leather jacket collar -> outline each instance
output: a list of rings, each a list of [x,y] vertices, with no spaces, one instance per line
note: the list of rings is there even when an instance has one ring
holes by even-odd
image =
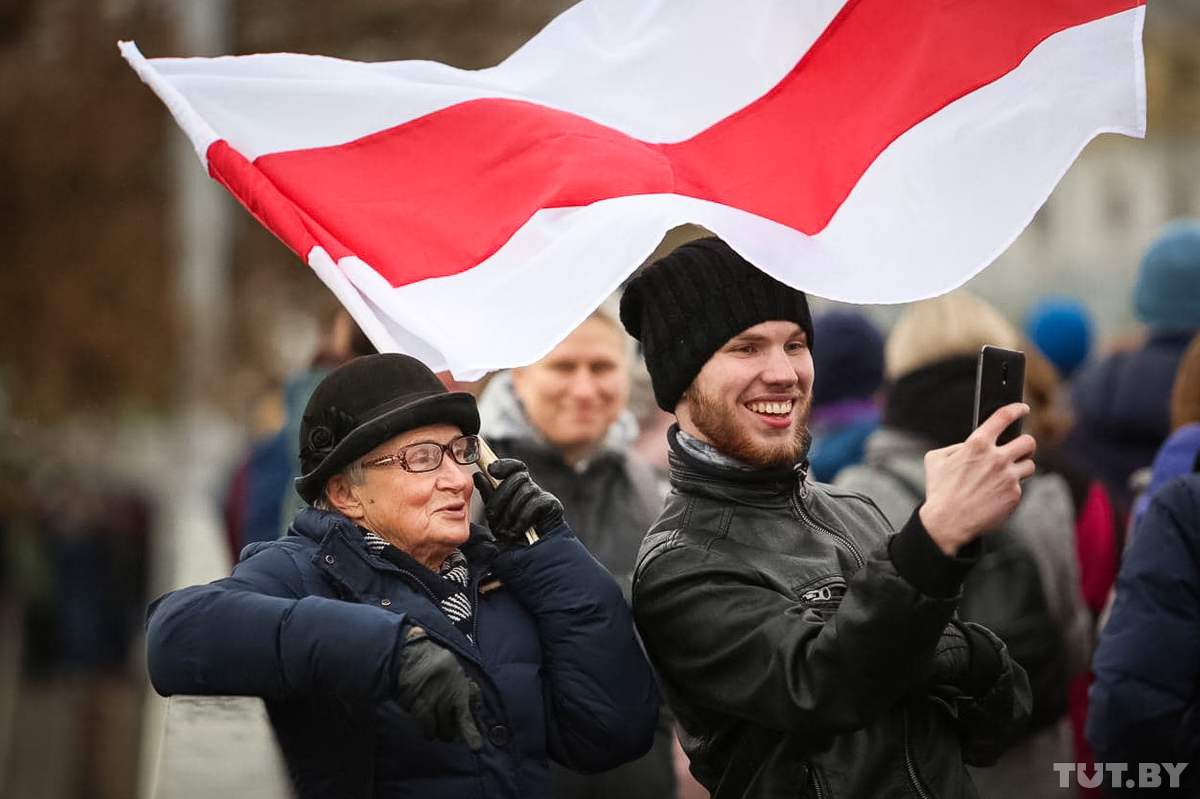
[[[677,490],[708,496],[725,501],[735,501],[740,503],[766,506],[787,504],[796,489],[803,487],[807,469],[807,460],[791,465],[758,468],[734,468],[696,455],[681,443],[679,426],[675,424],[668,430],[670,477],[672,486]]]

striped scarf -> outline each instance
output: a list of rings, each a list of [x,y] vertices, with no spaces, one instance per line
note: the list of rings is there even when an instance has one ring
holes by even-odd
[[[434,598],[440,609],[473,644],[474,603],[467,591],[470,578],[468,562],[460,550],[456,548],[435,573],[396,547],[372,532],[363,530],[364,543],[369,550],[393,563],[406,573],[420,582]]]

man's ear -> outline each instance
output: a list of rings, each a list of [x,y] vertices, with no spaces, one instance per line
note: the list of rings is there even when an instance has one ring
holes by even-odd
[[[325,489],[326,495],[331,504],[340,512],[351,519],[357,520],[363,518],[363,507],[354,490],[354,486],[344,474],[336,474],[327,481]]]

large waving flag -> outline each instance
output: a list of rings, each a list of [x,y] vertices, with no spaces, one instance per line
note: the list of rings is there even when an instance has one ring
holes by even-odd
[[[130,41],[121,43],[123,55],[172,111],[211,175],[319,274],[381,350],[403,350],[462,379],[535,360],[554,346],[654,250],[667,230],[688,222],[710,229],[774,277],[821,297],[855,303],[903,303],[955,289],[995,259],[1027,225],[1087,142],[1100,133],[1145,134],[1142,0],[581,0],[496,67],[469,72],[426,61],[366,63],[295,54],[146,59]]]

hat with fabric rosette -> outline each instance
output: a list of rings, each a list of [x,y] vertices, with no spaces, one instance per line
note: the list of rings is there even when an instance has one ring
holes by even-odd
[[[301,476],[295,480],[297,492],[310,505],[320,496],[328,479],[381,444],[406,431],[429,425],[444,423],[456,425],[466,434],[478,434],[480,422],[474,396],[466,392],[451,392],[427,366],[412,357],[394,352],[359,357],[331,371],[317,386],[306,405],[299,430]]]

